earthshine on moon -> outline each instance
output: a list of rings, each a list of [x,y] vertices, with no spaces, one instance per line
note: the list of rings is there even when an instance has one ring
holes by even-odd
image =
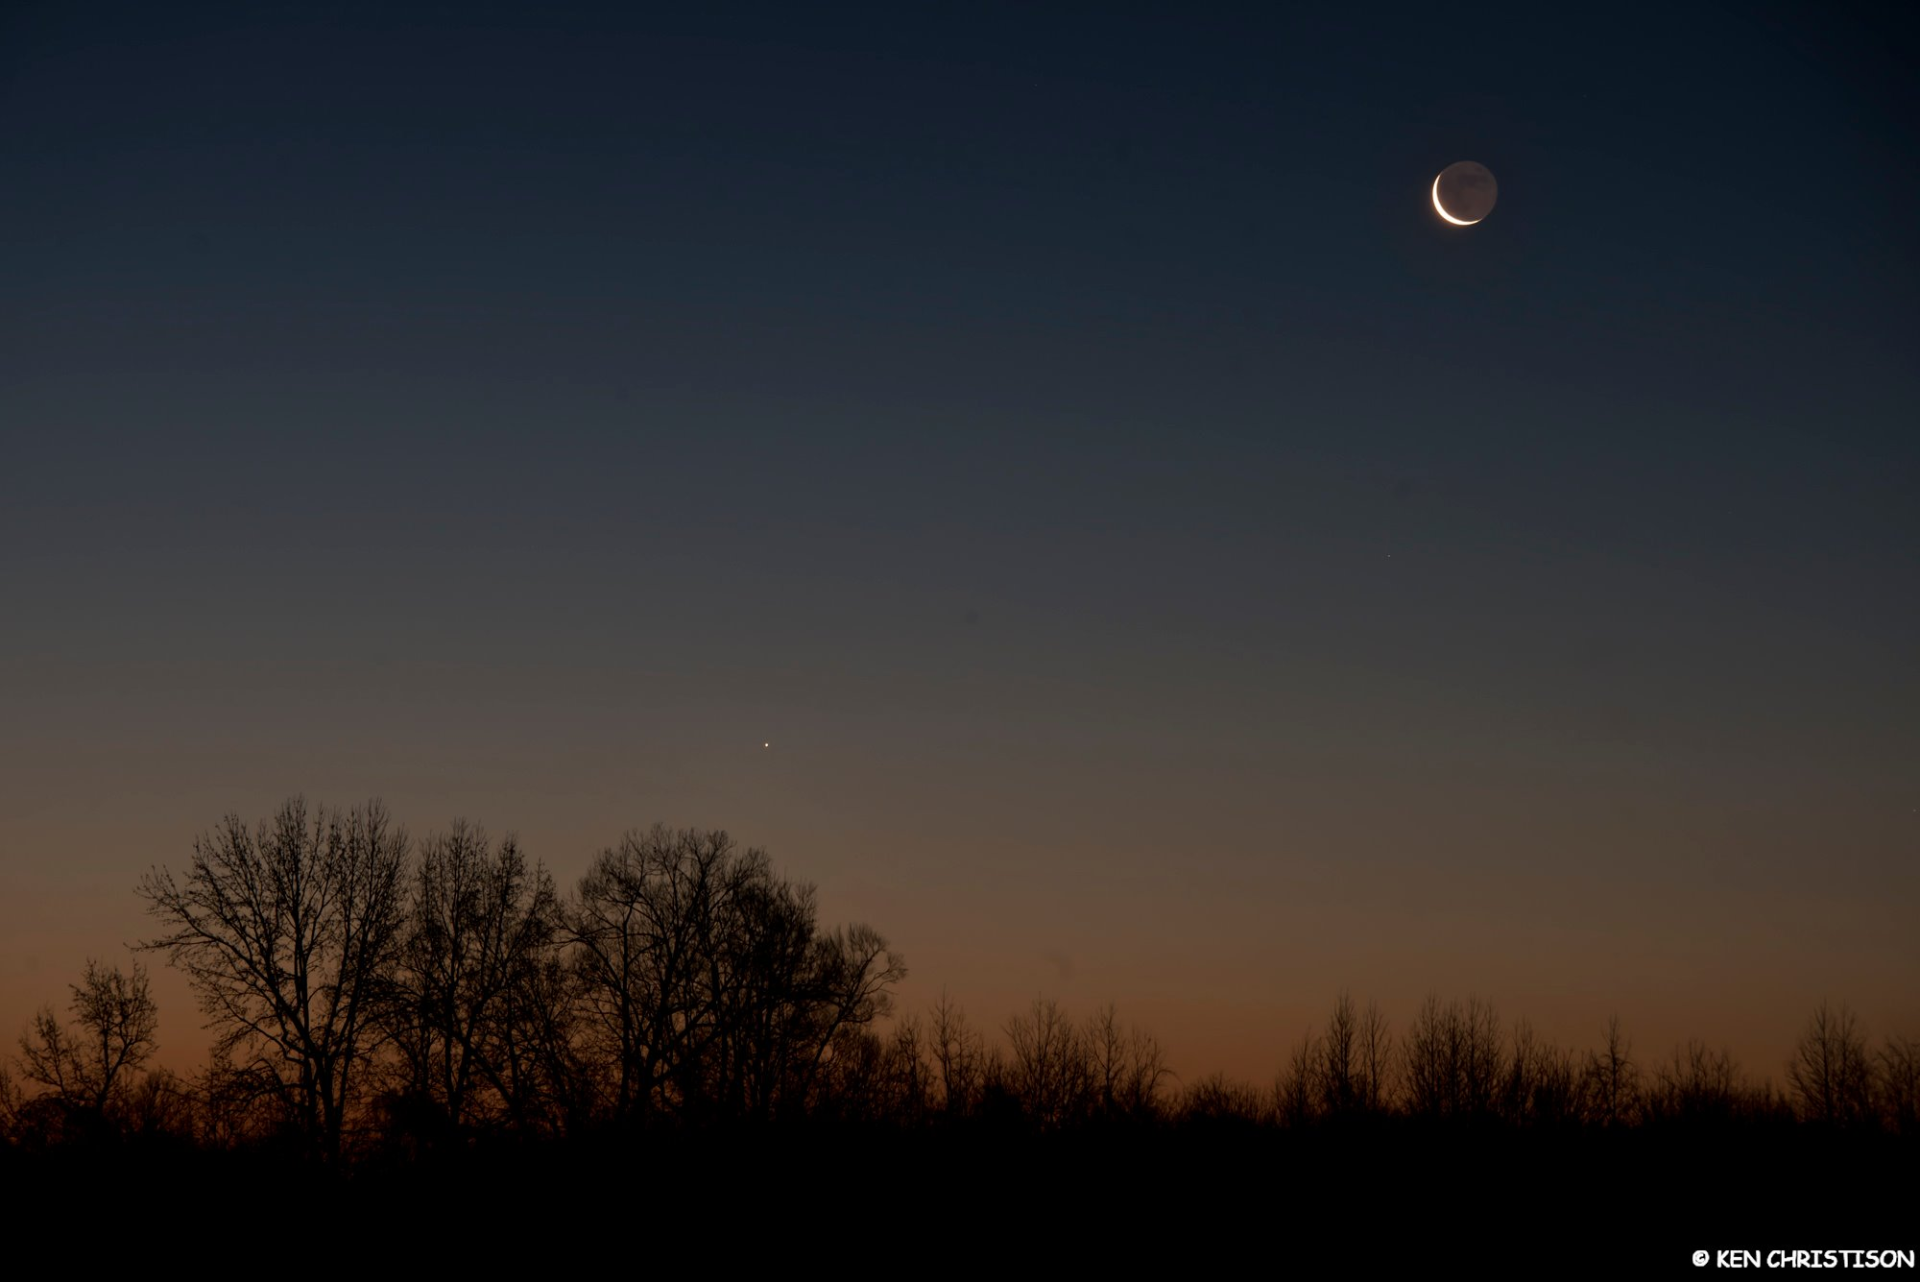
[[[1449,165],[1435,178],[1432,188],[1432,202],[1437,213],[1449,223],[1459,226],[1472,225],[1486,218],[1493,208],[1497,199],[1497,183],[1489,170],[1476,162],[1460,161]]]

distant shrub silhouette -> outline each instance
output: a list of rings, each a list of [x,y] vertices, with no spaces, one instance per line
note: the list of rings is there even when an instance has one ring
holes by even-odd
[[[1644,1117],[1652,1124],[1666,1127],[1683,1126],[1722,1130],[1737,1122],[1778,1118],[1787,1110],[1767,1085],[1750,1083],[1727,1049],[1714,1050],[1695,1039],[1656,1067],[1642,1104]]]
[[[1182,1126],[1212,1133],[1231,1132],[1247,1132],[1271,1124],[1276,1116],[1272,1102],[1252,1087],[1234,1081],[1216,1072],[1190,1085],[1180,1098],[1177,1119]]]

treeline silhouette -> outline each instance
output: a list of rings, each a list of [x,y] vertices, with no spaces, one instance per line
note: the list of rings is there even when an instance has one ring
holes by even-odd
[[[1480,1000],[1427,1000],[1404,1029],[1343,994],[1268,1084],[1174,1077],[1159,1042],[1106,1007],[1079,1019],[1045,998],[989,1034],[944,995],[930,1010],[890,1018],[905,962],[872,927],[822,925],[812,887],[777,876],[765,852],[739,847],[723,833],[657,828],[626,834],[565,894],[516,844],[461,821],[415,844],[377,802],[341,813],[294,798],[255,827],[232,816],[197,841],[186,869],[154,868],[138,887],[160,929],[141,945],[186,974],[215,1039],[210,1062],[187,1078],[150,1066],[159,1030],[147,969],[87,962],[64,1019],[50,1006],[34,1017],[0,1083],[0,1137],[14,1154],[136,1142],[200,1150],[269,1152],[326,1167],[352,1161],[403,1162],[506,1144],[618,1143],[634,1137],[760,1131],[974,1137],[1365,1134],[1781,1133],[1795,1128],[1909,1139],[1920,1133],[1920,1041],[1893,1036],[1872,1047],[1848,1007],[1821,1005],[1797,1042],[1783,1088],[1745,1074],[1729,1055],[1698,1042],[1643,1061],[1616,1019],[1593,1050],[1559,1047]]]

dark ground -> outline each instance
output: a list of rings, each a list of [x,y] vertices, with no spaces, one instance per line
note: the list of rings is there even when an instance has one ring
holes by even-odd
[[[105,1245],[174,1262],[278,1262],[275,1271],[448,1269],[464,1262],[488,1272],[593,1268],[627,1255],[639,1272],[813,1267],[988,1272],[1145,1266],[1156,1262],[1185,1274],[1390,1269],[1507,1276],[1660,1275],[1691,1271],[1695,1249],[1914,1247],[1920,1239],[1916,1145],[1882,1136],[1837,1136],[1790,1128],[1776,1134],[1461,1134],[1398,1128],[1364,1133],[1161,1131],[1061,1136],[791,1130],[750,1134],[674,1134],[363,1159],[343,1174],[267,1153],[207,1153],[158,1143],[6,1154],[0,1166],[20,1241],[39,1240],[78,1259]]]

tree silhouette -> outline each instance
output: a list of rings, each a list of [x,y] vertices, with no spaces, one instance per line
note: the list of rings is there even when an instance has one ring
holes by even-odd
[[[484,830],[457,820],[446,834],[430,836],[421,846],[389,1014],[391,1038],[405,1060],[409,1089],[428,1100],[456,1130],[484,1114],[526,1119],[540,1078],[540,1021],[536,1012],[540,973],[554,946],[558,924],[557,900],[551,879],[541,867],[531,867],[511,836],[490,849]]]
[[[0,1064],[0,1144],[9,1144],[17,1141],[23,1128],[23,1115],[28,1102],[9,1068],[4,1064]]]
[[[891,1038],[883,1039],[863,1030],[846,1040],[858,1049],[852,1054],[843,1049],[833,1057],[831,1098],[844,1099],[850,1094],[848,1083],[862,1082],[869,1101],[862,1115],[877,1120],[890,1120],[903,1125],[918,1125],[928,1117],[932,1098],[932,1077],[925,1025],[916,1013],[896,1021]],[[848,1070],[855,1053],[865,1061],[858,1076]]]
[[[1583,1102],[1587,1119],[1601,1127],[1614,1128],[1630,1125],[1638,1119],[1640,1104],[1639,1072],[1631,1054],[1631,1044],[1623,1033],[1619,1019],[1616,1015],[1609,1018],[1604,1044],[1599,1049],[1587,1052],[1583,1070]]]
[[[1509,1062],[1500,1110],[1515,1125],[1554,1126],[1569,1124],[1578,1119],[1584,1075],[1572,1052],[1536,1036],[1529,1020],[1522,1016],[1513,1027]]]
[[[1086,1043],[1079,1029],[1053,999],[1037,998],[1028,1011],[1010,1018],[1005,1029],[1010,1046],[1007,1086],[1019,1100],[1027,1117],[1044,1129],[1055,1129],[1079,1118],[1087,1107],[1093,1082]]]
[[[1362,1097],[1365,1092],[1364,1071],[1360,1063],[1360,1020],[1350,995],[1343,992],[1338,998],[1320,1040],[1320,1062],[1318,1066],[1319,1109],[1324,1115],[1336,1117],[1348,1116],[1360,1111]]]
[[[1320,1037],[1309,1030],[1290,1053],[1286,1063],[1276,1077],[1273,1088],[1274,1112],[1283,1125],[1302,1128],[1320,1117],[1323,1082],[1323,1068],[1326,1052]]]
[[[1591,1131],[1635,1128],[1656,1138],[1587,1148],[1601,1163],[1731,1125],[1920,1132],[1920,1042],[1891,1036],[1872,1054],[1849,1007],[1822,1004],[1796,1046],[1785,1095],[1696,1040],[1643,1073],[1616,1017],[1599,1048],[1577,1055],[1536,1034],[1525,1017],[1504,1024],[1487,1001],[1427,998],[1398,1038],[1377,1007],[1340,992],[1324,1024],[1307,1030],[1264,1092],[1213,1074],[1176,1093],[1160,1043],[1104,1005],[1081,1022],[1044,997],[1008,1021],[992,1046],[944,991],[929,1011],[886,1025],[905,964],[869,926],[822,927],[814,887],[777,875],[767,855],[711,830],[636,829],[602,852],[566,896],[511,837],[496,843],[463,820],[411,848],[377,802],[343,814],[293,799],[253,828],[233,816],[199,840],[184,872],[154,868],[139,888],[164,931],[139,947],[164,952],[188,977],[216,1035],[211,1062],[188,1082],[147,1068],[156,1027],[146,971],[88,965],[65,1021],[42,1009],[0,1077],[0,1159],[79,1138],[95,1120],[111,1121],[116,1142],[87,1156],[165,1151],[120,1140],[187,1136],[204,1148],[371,1160],[357,1171],[392,1170],[442,1135],[435,1162],[533,1154],[550,1142],[595,1164],[622,1163],[619,1129],[648,1123],[646,1170],[684,1172],[689,1131],[780,1127],[783,1134],[914,1137],[894,1153],[968,1152],[974,1135],[1017,1144],[1022,1133],[1080,1130],[1092,1143],[1043,1143],[1055,1154],[1105,1153],[1120,1135],[1147,1147],[1274,1136],[1272,1152],[1330,1156],[1425,1131],[1429,1119],[1472,1121],[1444,1142],[1489,1143],[1492,1126],[1556,1132],[1532,1152],[1574,1152]],[[1851,1133],[1818,1142],[1868,1152]]]
[[[775,877],[764,851],[738,848],[724,832],[673,831],[657,826],[603,852],[582,880],[565,916],[587,1028],[611,1067],[613,1112],[632,1122],[664,1108],[691,1117],[769,1118],[779,1110],[803,1108],[843,1030],[864,1026],[889,1011],[891,987],[905,975],[904,964],[879,933],[861,924],[823,933],[817,925],[814,888]]]
[[[1388,1021],[1375,1002],[1371,1001],[1360,1017],[1357,1055],[1359,1102],[1364,1111],[1375,1114],[1385,1113],[1392,1105],[1394,1042]]]
[[[965,1014],[944,989],[932,1010],[928,1035],[928,1051],[933,1061],[940,1110],[950,1119],[969,1115],[978,1106],[986,1060],[986,1053],[979,1033],[968,1024]]]
[[[798,1102],[805,1103],[805,1094],[846,1031],[860,1030],[892,1012],[892,988],[907,976],[905,963],[879,932],[864,924],[854,924],[817,935],[803,983],[796,988],[801,998],[812,1006],[793,1021],[801,1036],[790,1041],[800,1073]],[[804,900],[811,914],[814,892],[807,886]]]
[[[1319,1039],[1314,1085],[1319,1113],[1330,1118],[1379,1113],[1384,1108],[1390,1087],[1391,1039],[1386,1020],[1373,1002],[1362,1012],[1348,993],[1339,994],[1323,1035]]]
[[[1843,1003],[1836,1008],[1823,1001],[1810,1019],[1786,1072],[1802,1117],[1828,1126],[1855,1126],[1868,1117],[1872,1108],[1872,1065],[1855,1014]]]
[[[1920,1135],[1920,1040],[1889,1035],[1877,1055],[1876,1076],[1880,1110],[1887,1126],[1896,1134],[1904,1136]]]
[[[1106,1120],[1137,1119],[1151,1116],[1156,1109],[1161,1088],[1172,1075],[1157,1040],[1137,1028],[1120,1026],[1116,1007],[1109,1002],[1091,1015],[1082,1036],[1088,1063],[1093,1107],[1097,1115]]]
[[[1692,1040],[1683,1048],[1676,1047],[1670,1059],[1656,1068],[1651,1087],[1643,1098],[1643,1107],[1652,1120],[1669,1124],[1723,1125],[1735,1117],[1741,1107],[1744,1085],[1739,1067],[1725,1048],[1715,1051],[1699,1040]]]
[[[139,891],[166,931],[141,947],[161,951],[187,976],[216,1035],[215,1051],[222,1059],[237,1056],[250,1081],[271,1085],[315,1151],[330,1159],[339,1155],[349,1109],[368,1055],[383,1036],[378,1017],[388,999],[404,921],[403,876],[408,840],[377,801],[343,814],[294,798],[251,831],[236,814],[197,843],[183,878],[162,867],[144,877]]]
[[[136,961],[129,973],[88,959],[81,982],[71,986],[70,1021],[63,1024],[50,1006],[39,1011],[19,1043],[23,1078],[44,1088],[68,1113],[83,1112],[100,1119],[130,1098],[136,1075],[157,1048],[157,1008],[150,994],[147,971]]]
[[[1485,1117],[1491,1113],[1502,1086],[1503,1055],[1497,1016],[1491,1005],[1473,996],[1464,1007],[1457,1001],[1442,1004],[1436,995],[1429,995],[1417,1014],[1403,1045],[1408,1108],[1419,1117]]]

